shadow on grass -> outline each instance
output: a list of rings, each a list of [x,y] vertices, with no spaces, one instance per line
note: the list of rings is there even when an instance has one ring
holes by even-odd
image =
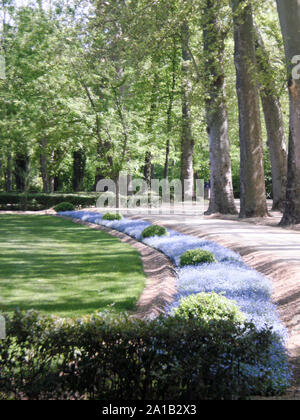
[[[5,311],[10,311],[18,307],[25,310],[32,308],[43,312],[52,313],[63,316],[78,316],[98,310],[103,310],[113,303],[115,312],[134,310],[138,298],[144,287],[145,279],[140,256],[135,249],[115,238],[103,232],[92,230],[84,226],[76,225],[70,221],[48,216],[29,216],[1,215],[0,220],[0,295],[2,299],[1,306]]]

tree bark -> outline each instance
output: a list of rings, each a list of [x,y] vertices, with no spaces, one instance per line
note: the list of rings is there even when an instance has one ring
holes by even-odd
[[[15,175],[16,188],[17,190],[22,192],[26,191],[26,190],[28,183],[27,176],[28,178],[29,166],[29,157],[26,153],[22,152],[20,152],[16,154],[15,161],[15,171],[14,175]]]
[[[169,173],[170,150],[171,138],[170,138],[172,130],[172,114],[175,94],[176,80],[176,61],[177,47],[175,37],[174,40],[173,50],[172,63],[172,80],[171,85],[169,91],[169,102],[167,112],[167,133],[166,152],[165,156],[164,175],[164,179],[168,181]]]
[[[230,152],[230,144],[228,130],[228,124],[225,94],[224,55],[225,44],[221,26],[218,20],[218,13],[219,5],[213,0],[207,0],[204,2],[205,12],[203,16],[203,26],[204,48],[205,63],[206,113],[207,129],[209,137],[210,151],[210,170],[211,194],[209,207],[207,214],[219,213],[224,214],[237,214],[237,211],[234,200]]]
[[[273,199],[273,210],[279,210],[283,212],[286,195],[287,171],[287,145],[280,100],[272,85],[272,80],[273,72],[270,60],[262,38],[257,27],[256,27],[256,54],[258,66],[260,74],[260,92],[264,115],[267,133],[267,142],[269,150],[271,163],[272,173]]]
[[[287,190],[284,214],[281,223],[282,226],[286,226],[300,223],[300,81],[299,74],[294,74],[292,60],[294,56],[299,56],[300,8],[299,0],[289,0],[288,5],[286,0],[277,0],[277,5],[284,43],[289,79],[288,83],[290,103],[290,123],[289,144],[288,163]]]
[[[40,142],[40,169],[42,178],[43,186],[43,192],[45,193],[49,193],[50,191],[50,179],[48,165],[47,146],[48,142],[46,138],[43,138]]]
[[[194,171],[193,167],[194,141],[192,131],[191,100],[191,96],[192,86],[189,73],[192,59],[189,50],[189,45],[190,35],[188,23],[185,21],[181,28],[182,67],[182,124],[181,147],[181,177],[182,185],[186,185],[184,189],[184,195],[190,199],[194,196]]]
[[[86,161],[86,157],[85,153],[83,149],[79,149],[73,152],[73,175],[72,179],[73,189],[74,192],[78,192],[83,190],[84,177],[85,173]]]
[[[5,191],[7,192],[11,192],[12,190],[12,156],[10,152],[9,152],[7,156],[7,162],[5,170]]]
[[[232,5],[234,17],[235,62],[237,81],[237,92],[239,108],[240,144],[240,157],[241,167],[240,171],[241,185],[241,203],[240,218],[261,217],[268,215],[264,171],[262,137],[258,88],[254,73],[257,65],[256,61],[254,31],[252,11],[252,5],[245,0],[233,0]]]

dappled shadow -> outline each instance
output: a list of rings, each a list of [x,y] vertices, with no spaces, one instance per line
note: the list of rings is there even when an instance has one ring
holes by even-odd
[[[139,296],[142,291],[144,274],[141,259],[137,251],[104,232],[96,232],[83,226],[77,226],[69,220],[46,216],[0,216],[0,294],[2,298],[2,310],[12,310],[18,307],[22,309],[34,309],[52,313],[67,315],[69,311],[82,313],[105,309],[109,305],[114,304],[115,311],[133,311]]]

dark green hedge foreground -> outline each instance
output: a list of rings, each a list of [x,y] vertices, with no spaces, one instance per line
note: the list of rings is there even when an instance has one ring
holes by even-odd
[[[152,321],[142,321],[121,315],[117,317],[107,313],[95,315],[73,321],[44,317],[33,311],[25,313],[17,312],[9,316],[5,315],[7,322],[7,339],[0,341],[0,398],[5,399],[115,399],[120,400],[179,399],[242,399],[254,393],[260,394],[272,393],[272,382],[267,374],[256,378],[248,374],[248,370],[269,358],[270,347],[275,338],[269,329],[258,332],[252,324],[243,325],[229,321],[214,321],[204,324],[195,319],[180,319],[173,317],[162,317]]]

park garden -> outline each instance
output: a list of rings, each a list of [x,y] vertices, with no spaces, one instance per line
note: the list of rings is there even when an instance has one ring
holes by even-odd
[[[293,252],[292,265],[299,268],[300,178],[300,70],[300,50],[296,35],[300,30],[300,7],[297,0],[258,1],[254,0],[156,0],[53,0],[2,0],[0,7],[0,330],[0,400],[233,400],[297,395],[299,352],[297,306],[299,302],[299,278],[289,273],[286,289],[277,280],[290,264],[289,254],[280,259],[280,271],[258,264],[260,245],[243,234],[243,226],[259,222],[261,230],[272,224],[274,243],[282,233]],[[182,187],[179,198],[194,203],[193,214],[183,216],[173,211],[163,218],[164,190],[151,191],[155,179],[169,188],[170,206],[175,206],[178,181]],[[237,235],[244,246],[212,236],[209,224],[223,222],[221,235]],[[197,206],[198,185],[205,185],[205,216]],[[141,208],[154,198],[158,206],[156,215],[148,218]],[[153,311],[141,309],[147,293],[154,294]],[[120,193],[120,176],[125,173],[129,196]],[[137,204],[131,214],[126,207],[130,201]],[[159,271],[161,284],[152,278]],[[293,305],[293,314],[285,316]],[[275,247],[269,255],[276,257]]]

